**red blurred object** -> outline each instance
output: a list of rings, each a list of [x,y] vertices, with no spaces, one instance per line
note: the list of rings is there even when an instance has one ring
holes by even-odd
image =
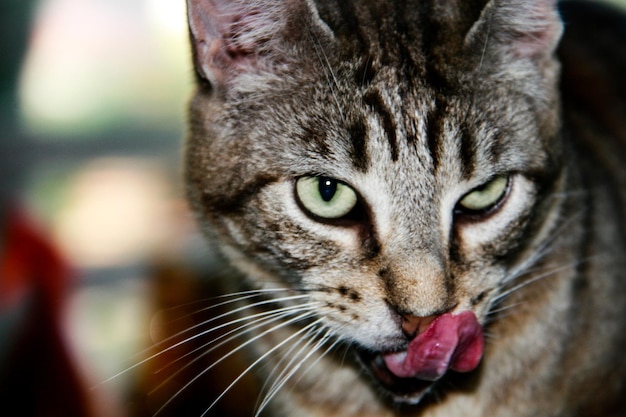
[[[71,275],[69,266],[45,237],[39,232],[20,210],[10,210],[4,218],[0,236],[0,382],[1,414],[6,416],[61,417],[87,417],[92,415],[86,391],[75,368],[64,337],[61,324],[63,307]]]

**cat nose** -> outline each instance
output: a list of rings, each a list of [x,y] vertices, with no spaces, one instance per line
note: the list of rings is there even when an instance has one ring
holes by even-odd
[[[421,317],[409,315],[401,315],[402,321],[401,327],[403,332],[408,339],[411,340],[421,333],[426,330],[431,323],[436,319],[436,315],[425,317]]]

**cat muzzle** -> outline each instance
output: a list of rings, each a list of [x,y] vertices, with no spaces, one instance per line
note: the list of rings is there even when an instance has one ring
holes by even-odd
[[[425,330],[419,333],[409,344],[405,351],[383,354],[383,359],[388,369],[396,376],[400,378],[416,378],[429,381],[435,381],[444,375],[449,369],[459,372],[468,372],[474,370],[481,360],[484,343],[482,328],[473,312],[466,311],[457,315],[443,314],[432,321]]]
[[[426,393],[433,383],[441,378],[450,370],[463,373],[472,371],[477,368],[483,355],[484,341],[482,328],[473,312],[466,311],[456,315],[448,313],[437,317],[429,323],[425,330],[421,331],[409,343],[405,350],[393,352],[382,352],[377,354],[361,352],[361,358],[369,367],[372,373],[381,384],[394,394],[415,403]]]

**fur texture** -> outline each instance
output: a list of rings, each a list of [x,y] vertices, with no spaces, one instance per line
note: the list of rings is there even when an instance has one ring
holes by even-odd
[[[624,198],[626,190],[624,109],[625,49],[611,40],[624,24],[624,19],[595,4],[568,2],[560,15],[554,0],[495,0],[397,1],[385,0],[189,0],[189,18],[199,87],[190,104],[190,130],[186,150],[186,180],[189,198],[210,241],[239,272],[227,284],[233,291],[260,290],[248,303],[268,300],[242,314],[285,311],[252,333],[254,350],[267,365],[258,377],[288,384],[282,389],[267,388],[261,411],[288,416],[580,416],[626,415],[620,398],[623,393],[626,305]],[[480,368],[468,373],[449,372],[435,382],[391,379],[381,365],[381,355],[406,349],[413,335],[407,328],[430,317],[467,311],[476,315],[485,333],[485,349]],[[306,207],[295,184],[309,176],[335,179],[355,192],[358,200],[349,214],[337,219],[319,218]],[[464,197],[481,192],[497,178],[507,178],[507,188],[484,210],[467,210]],[[556,51],[564,27],[565,31],[558,58]]]

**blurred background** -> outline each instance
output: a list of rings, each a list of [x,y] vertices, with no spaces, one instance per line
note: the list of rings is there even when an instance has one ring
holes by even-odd
[[[130,392],[137,380],[135,369],[102,383],[142,358],[137,354],[147,346],[154,328],[155,280],[162,278],[164,269],[183,277],[190,266],[210,262],[210,256],[198,237],[184,201],[180,177],[180,163],[186,103],[193,89],[183,0],[1,0],[0,7],[0,232],[0,266],[0,361],[0,396],[5,404],[11,393],[31,395],[24,408],[0,412],[4,415],[85,415],[126,416]],[[83,394],[85,407],[44,406],[58,411],[42,411],[28,402],[63,401],[39,398],[39,391],[57,389],[70,399]],[[40,365],[58,361],[59,354],[67,361],[63,369],[42,370]],[[36,253],[25,255],[15,249],[27,238]],[[58,329],[58,334],[46,336],[44,327]],[[50,377],[35,388],[33,379]],[[65,371],[70,381],[55,379]],[[15,232],[10,228],[18,223],[22,227]],[[24,259],[21,266],[15,267],[16,259]],[[37,344],[39,352],[29,350]],[[31,364],[30,372],[22,362]],[[38,364],[35,355],[43,355]],[[20,274],[10,272],[20,267]]]
[[[185,107],[193,88],[183,0],[1,0],[0,11],[0,273],[0,337],[0,396],[8,406],[0,414],[7,416],[114,416],[139,415],[133,394],[141,377],[138,367],[119,374],[146,356],[138,354],[157,337],[159,323],[155,311],[192,300],[197,280],[210,272],[214,259],[199,237],[184,201],[180,177],[181,146],[184,135]],[[26,392],[30,400],[11,411],[11,396]],[[55,411],[41,412],[48,402]],[[72,408],[67,401],[83,402]],[[626,5],[626,0],[614,0],[616,4]]]

